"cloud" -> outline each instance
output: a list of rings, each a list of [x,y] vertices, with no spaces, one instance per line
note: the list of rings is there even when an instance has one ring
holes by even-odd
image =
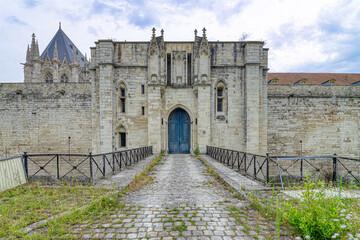
[[[101,0],[54,0],[50,1],[32,0],[10,1],[0,9],[0,27],[2,35],[0,42],[0,61],[5,63],[0,66],[0,82],[11,80],[21,81],[23,77],[23,72],[19,63],[24,61],[27,46],[31,41],[31,33],[35,33],[39,42],[41,52],[57,31],[59,21],[62,21],[62,28],[84,55],[90,49],[98,39],[110,39],[140,41],[148,41],[151,37],[151,29],[153,25],[157,30],[157,35],[162,27],[165,31],[165,41],[192,41],[194,37],[194,29],[198,29],[198,35],[202,34],[201,29],[206,26],[208,39],[212,41],[237,41],[244,32],[250,36],[247,40],[266,40],[269,50],[269,63],[270,71],[325,72],[360,72],[360,46],[358,42],[360,38],[360,7],[358,0],[239,0]]]
[[[13,24],[15,24],[23,26],[27,25],[27,23],[23,21],[22,21],[15,16],[8,16],[6,19],[7,22]]]
[[[36,0],[23,0],[24,3],[26,7],[32,8],[38,6],[38,1]]]

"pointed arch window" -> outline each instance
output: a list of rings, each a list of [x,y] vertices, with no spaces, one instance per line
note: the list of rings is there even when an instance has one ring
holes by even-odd
[[[122,148],[126,148],[127,144],[126,139],[127,141],[126,136],[126,129],[122,126],[118,129],[117,136],[118,134],[117,141],[117,145],[118,149]]]
[[[216,87],[216,111],[220,113],[225,112],[226,104],[226,98],[225,89],[226,91],[225,84],[223,82],[219,82]]]
[[[65,73],[61,75],[60,82],[62,82],[66,83],[70,80],[69,79],[68,77]]]
[[[47,72],[45,76],[45,82],[48,83],[53,83],[53,77],[52,73],[48,72]]]
[[[121,84],[119,88],[119,112],[122,113],[126,113],[126,100],[127,92],[126,88],[124,84]]]
[[[215,117],[218,121],[219,120],[223,121],[227,119],[227,94],[227,89],[226,85],[223,81],[219,81],[215,86],[214,91],[214,105]]]

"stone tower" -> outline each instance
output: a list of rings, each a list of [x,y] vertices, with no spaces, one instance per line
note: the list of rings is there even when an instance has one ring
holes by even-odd
[[[89,81],[89,68],[90,66],[86,56],[85,57],[63,31],[61,28],[61,24],[59,24],[59,29],[41,55],[39,55],[39,47],[38,42],[35,38],[35,34],[32,34],[32,41],[30,46],[28,46],[26,56],[26,61],[24,64],[24,83],[35,82],[45,82],[49,83],[58,82],[80,82]]]

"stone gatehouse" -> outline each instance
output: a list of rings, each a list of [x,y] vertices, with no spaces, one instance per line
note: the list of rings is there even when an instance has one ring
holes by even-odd
[[[255,41],[212,42],[207,39],[205,27],[200,35],[195,29],[193,41],[184,42],[165,42],[166,35],[162,29],[159,35],[154,28],[149,41],[138,42],[103,40],[96,41],[88,61],[60,28],[41,55],[34,35],[27,52],[24,67],[24,83],[0,84],[0,158],[20,153],[25,150],[32,153],[55,152],[102,153],[143,146],[152,145],[155,152],[163,151],[173,153],[193,152],[197,145],[203,153],[207,144],[248,152],[264,154],[268,151],[273,154],[299,154],[298,140],[303,140],[306,147],[303,151],[312,154],[333,153],[335,149],[349,156],[357,156],[360,148],[359,134],[360,126],[360,86],[268,85],[268,51],[263,42]]]

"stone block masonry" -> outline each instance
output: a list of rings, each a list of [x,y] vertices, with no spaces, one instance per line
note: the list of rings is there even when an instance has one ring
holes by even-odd
[[[70,152],[87,154],[91,149],[92,128],[91,123],[91,102],[90,83],[58,83],[48,84],[44,83],[16,84],[13,83],[9,84],[0,84],[0,158],[22,154],[24,150],[30,153],[69,153],[69,136],[70,138]]]
[[[283,155],[300,155],[301,148],[300,141],[302,141],[303,147],[303,155],[317,155],[332,154],[336,153],[340,156],[354,157],[358,158],[360,153],[360,142],[359,138],[360,128],[360,86],[347,86],[289,85],[270,85],[268,88],[268,149],[270,154]]]

